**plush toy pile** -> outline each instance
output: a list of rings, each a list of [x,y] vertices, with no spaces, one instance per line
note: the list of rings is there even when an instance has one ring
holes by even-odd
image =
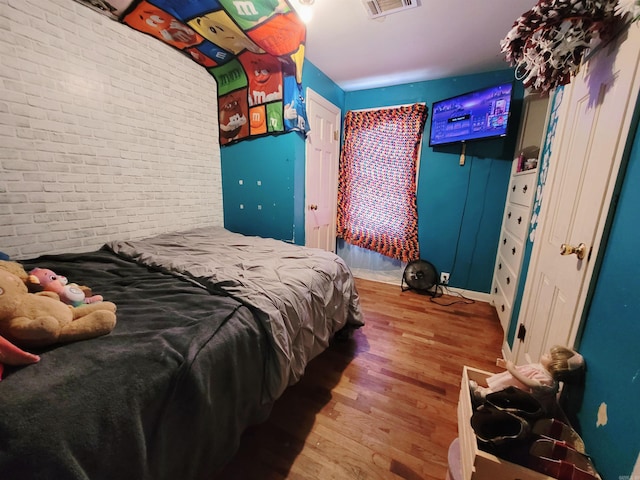
[[[87,339],[107,334],[113,330],[116,322],[116,305],[111,302],[103,302],[101,297],[89,296],[89,302],[79,287],[72,287],[82,294],[75,293],[75,298],[69,298],[64,288],[68,282],[60,279],[51,270],[35,269],[42,270],[31,275],[27,273],[20,263],[0,260],[0,378],[2,374],[3,365],[24,365],[39,362],[40,356],[21,350],[25,348],[44,347],[50,345]],[[39,284],[44,289],[37,293],[29,293],[28,285]],[[39,274],[47,278],[44,287],[38,278]],[[51,282],[56,283],[49,291],[47,287]]]
[[[29,272],[28,278],[26,282],[30,292],[34,293],[46,291],[56,293],[61,301],[69,305],[77,306],[103,301],[102,295],[93,295],[88,287],[78,285],[74,283],[69,283],[66,277],[57,274],[51,270],[42,268],[35,268]]]

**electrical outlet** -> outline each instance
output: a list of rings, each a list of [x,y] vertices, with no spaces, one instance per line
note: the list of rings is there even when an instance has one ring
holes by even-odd
[[[446,272],[441,272],[440,277],[440,284],[443,285],[448,285],[449,281],[450,273]]]

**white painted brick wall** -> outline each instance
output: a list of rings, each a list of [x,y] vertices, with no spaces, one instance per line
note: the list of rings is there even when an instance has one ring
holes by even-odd
[[[131,239],[198,226],[223,225],[221,168],[218,139],[216,85],[212,76],[202,67],[160,41],[114,21],[72,0],[0,0],[0,250],[17,259],[34,257],[41,254],[93,250],[114,239]]]

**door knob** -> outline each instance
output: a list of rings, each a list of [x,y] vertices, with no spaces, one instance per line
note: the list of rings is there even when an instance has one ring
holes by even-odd
[[[318,206],[314,204],[311,204],[309,208],[311,209],[309,210],[317,210],[318,208]]]
[[[586,255],[586,246],[584,243],[580,243],[577,247],[566,244],[561,244],[561,255],[567,255],[576,254],[577,258],[582,261]]]

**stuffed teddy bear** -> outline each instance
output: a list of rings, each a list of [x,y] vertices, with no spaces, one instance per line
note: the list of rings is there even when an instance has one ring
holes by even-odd
[[[116,321],[116,305],[110,302],[102,302],[72,307],[52,298],[29,293],[27,287],[18,276],[0,269],[0,335],[19,347],[39,347],[61,342],[68,342],[87,339],[107,334],[114,328]]]
[[[13,344],[6,339],[0,336],[0,379],[1,381],[4,369],[4,365],[20,366],[35,363],[41,360],[39,356],[26,352]],[[8,255],[0,259],[0,270],[4,270],[14,274],[23,282],[27,282],[28,274],[20,263],[7,260],[9,259]],[[58,299],[57,294],[48,291],[46,295],[50,295],[54,298]]]
[[[28,279],[28,274],[20,263],[14,261],[4,260],[0,260],[0,269],[5,270],[17,276],[26,284]]]
[[[50,269],[40,268],[35,268],[29,272],[27,283],[30,290],[41,289],[45,291],[53,292],[57,294],[62,302],[73,306],[77,306],[103,301],[102,295],[92,295],[86,296],[84,288],[74,283],[69,283],[67,277],[57,274]]]

